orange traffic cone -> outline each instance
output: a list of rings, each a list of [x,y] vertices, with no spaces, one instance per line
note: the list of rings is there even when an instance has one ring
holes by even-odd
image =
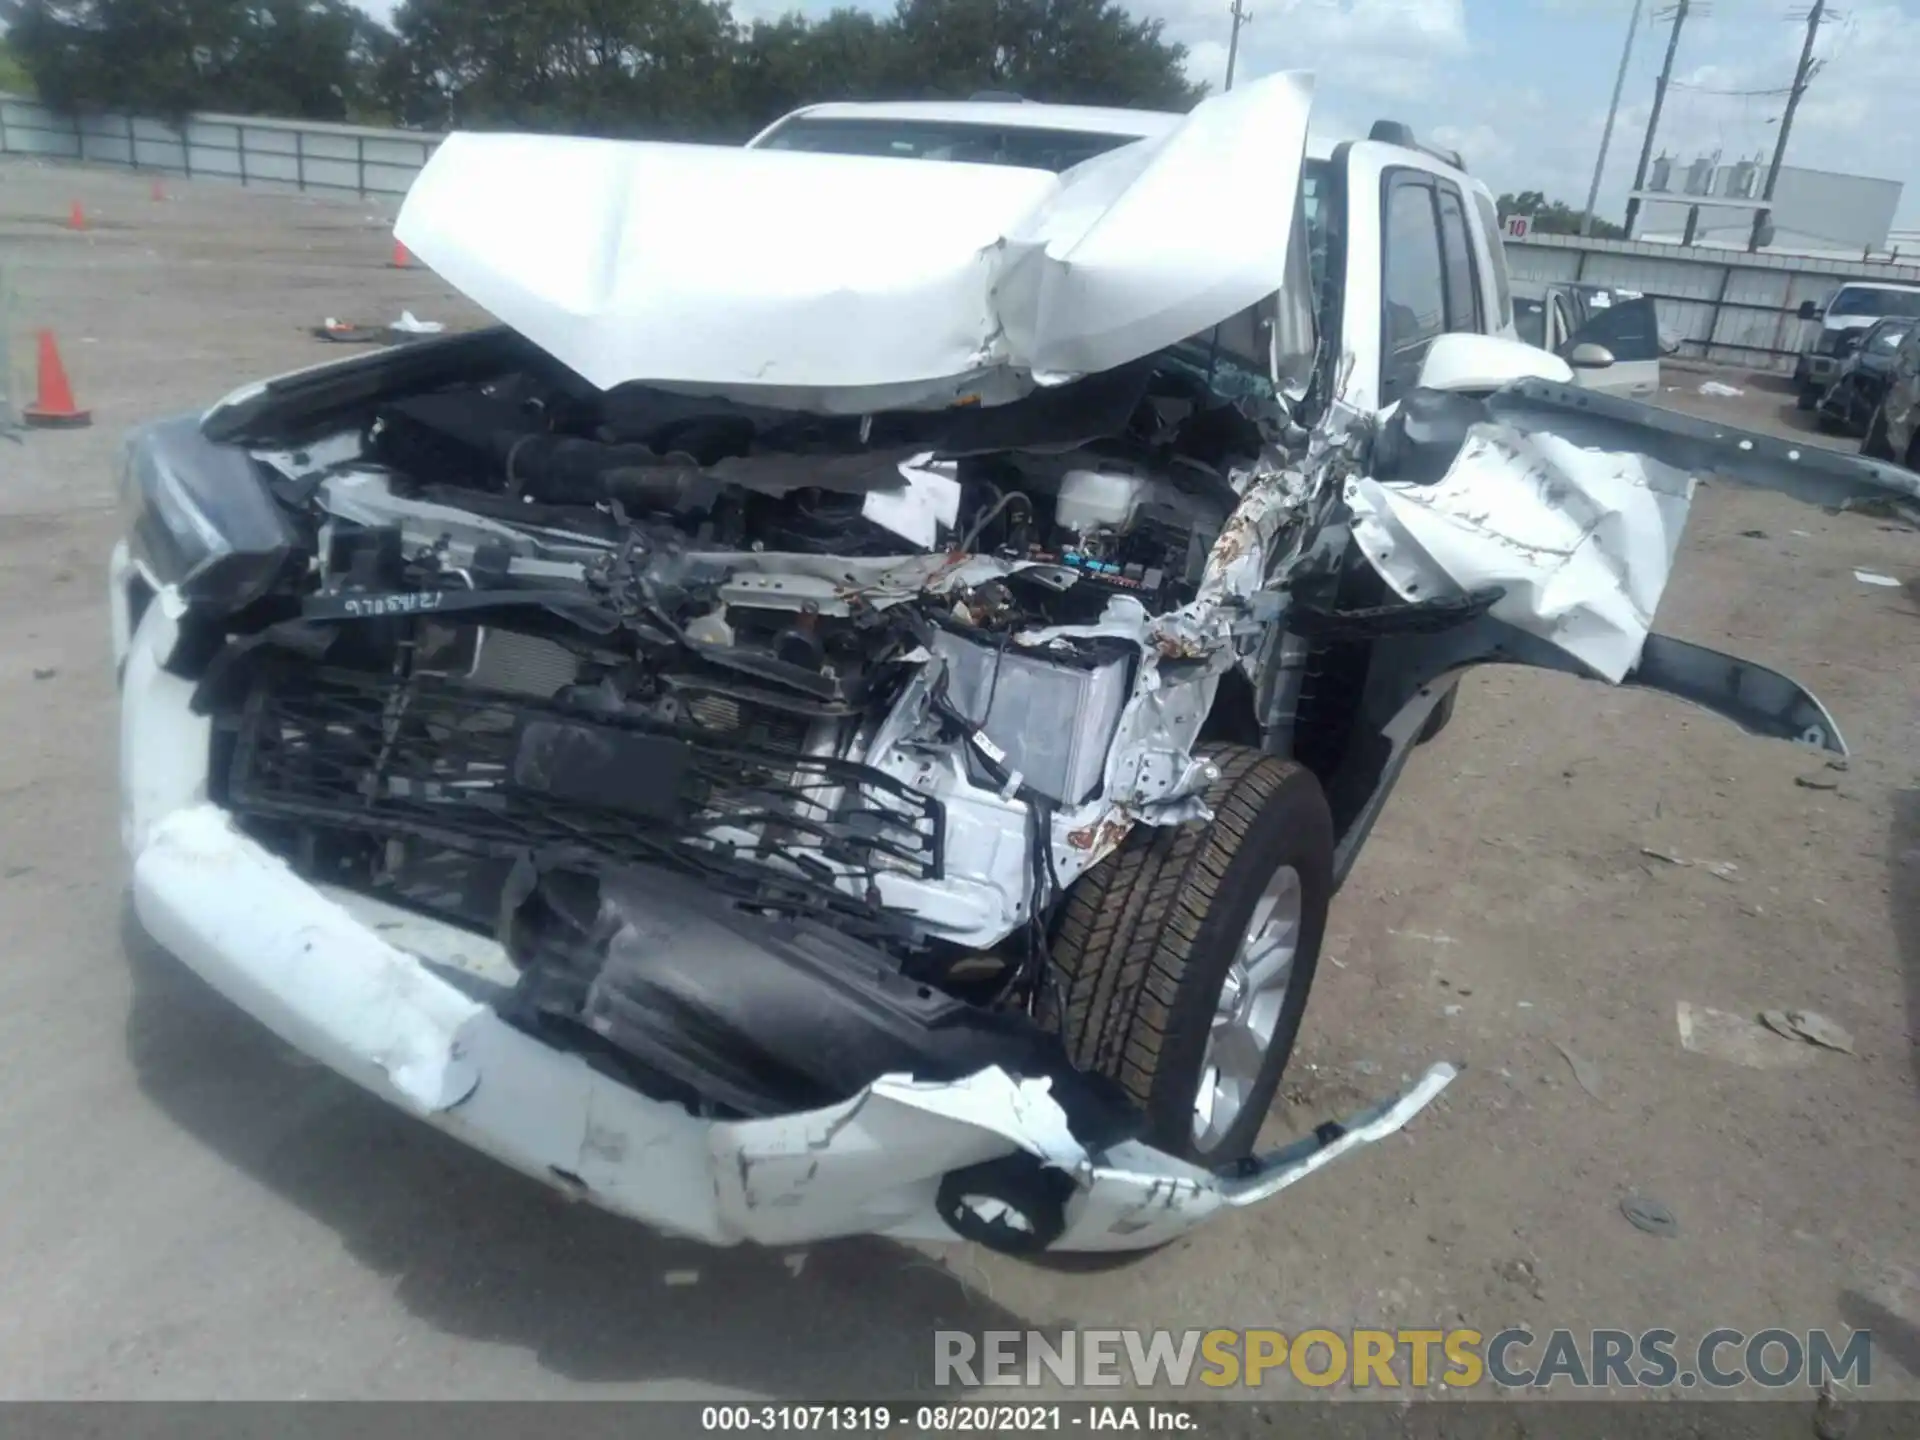
[[[389,263],[390,268],[410,268],[412,262],[409,250],[397,240],[394,243],[391,257]]]
[[[85,230],[87,226],[85,214],[80,202],[76,200],[71,203],[68,224],[68,228],[72,230]]]
[[[91,412],[76,407],[70,385],[52,331],[42,329],[38,337],[37,398],[23,410],[23,419],[28,426],[42,428],[79,428],[91,425]]]

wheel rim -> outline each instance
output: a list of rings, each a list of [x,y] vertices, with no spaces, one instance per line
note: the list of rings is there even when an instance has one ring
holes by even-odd
[[[1284,866],[1277,870],[1258,900],[1224,979],[1211,1025],[1194,1106],[1194,1135],[1197,1148],[1208,1149],[1217,1144],[1238,1121],[1256,1084],[1279,1025],[1295,963],[1301,927],[1303,898],[1299,875],[1293,867]]]

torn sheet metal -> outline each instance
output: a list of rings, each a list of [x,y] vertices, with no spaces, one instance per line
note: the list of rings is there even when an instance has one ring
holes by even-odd
[[[1260,1204],[1347,1155],[1401,1131],[1460,1074],[1457,1066],[1443,1062],[1431,1066],[1406,1090],[1352,1116],[1325,1125],[1278,1150],[1250,1157],[1232,1179],[1221,1178],[1134,1142],[1113,1147],[1091,1168],[1089,1180],[1070,1206],[1067,1234],[1076,1249],[1115,1251],[1142,1248],[1171,1241],[1217,1210]]]
[[[602,389],[638,379],[720,393],[737,390],[767,404],[840,413],[1016,398],[1034,385],[1113,368],[1209,328],[1282,288],[1312,92],[1309,76],[1282,73],[1205,100],[1165,135],[1112,150],[1060,175],[1011,167],[569,137],[456,133],[446,138],[412,186],[395,229],[396,238],[458,289]]]
[[[1102,785],[1091,800],[1047,809],[1051,859],[1047,882],[1065,886],[1113,852],[1137,823],[1164,825],[1211,819],[1205,796],[1218,770],[1194,752],[1222,675],[1258,637],[1249,623],[1256,594],[1308,538],[1304,518],[1340,451],[1321,443],[1304,466],[1288,466],[1279,454],[1234,479],[1243,499],[1210,551],[1194,600],[1154,617],[1131,596],[1114,595],[1094,623],[1035,627],[1014,634],[1013,644],[1043,655],[1051,646],[1123,639],[1138,650],[1131,689],[1103,749]],[[891,903],[908,904],[923,921],[955,943],[985,945],[1006,936],[1044,902],[1025,841],[1027,802],[977,783],[951,746],[922,739],[937,729],[928,706],[941,660],[915,654],[923,669],[907,685],[867,751],[867,762],[941,799],[947,819],[948,873],[937,885],[886,874],[878,882]],[[914,593],[944,593],[1025,567],[985,557],[955,554],[886,562],[834,561],[841,577],[840,604],[855,590],[864,603],[896,603]],[[726,593],[776,584],[736,573]],[[786,572],[808,557],[760,557]],[[789,573],[777,582],[783,596],[799,594]],[[1077,723],[1094,724],[1092,713],[1081,713]]]
[[[1602,678],[1619,684],[1638,660],[1669,577],[1697,478],[1711,477],[1835,509],[1870,499],[1910,500],[1920,495],[1920,475],[1874,460],[1760,434],[1555,382],[1525,379],[1486,397],[1462,447],[1436,484],[1354,479],[1345,488],[1356,535],[1369,561],[1401,597],[1414,602],[1498,585],[1508,592],[1492,609],[1493,617],[1548,642]]]
[[[943,1175],[1019,1152],[1072,1179],[1075,1189],[1060,1249],[1136,1249],[1184,1233],[1226,1205],[1244,1204],[1282,1187],[1221,1178],[1134,1142],[1096,1160],[1073,1134],[1044,1080],[1019,1079],[993,1067],[949,1083],[885,1076],[840,1105],[762,1120],[713,1122],[645,1096],[513,1027],[298,877],[209,803],[177,810],[156,825],[134,860],[137,913],[156,939],[237,1005],[292,1044],[372,1092],[543,1182],[666,1231],[714,1243],[783,1243],[874,1231],[934,1241],[955,1239],[933,1205]],[[1439,1088],[1425,1082],[1386,1108],[1390,1118],[1316,1151],[1321,1158],[1303,1167],[1286,1151],[1247,1170],[1283,1184],[1406,1122]]]
[[[1506,592],[1491,611],[1496,618],[1550,642],[1615,684],[1636,664],[1671,572],[1693,493],[1693,476],[1642,453],[1585,449],[1556,434],[1476,423],[1441,481],[1428,485],[1355,478],[1346,487],[1356,538],[1368,559],[1404,600],[1421,601],[1498,586]]]

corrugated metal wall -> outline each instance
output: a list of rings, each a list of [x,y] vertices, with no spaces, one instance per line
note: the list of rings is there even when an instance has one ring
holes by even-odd
[[[1753,369],[1786,371],[1817,332],[1817,324],[1798,320],[1797,310],[1805,299],[1823,303],[1847,280],[1920,284],[1920,265],[1842,262],[1808,257],[1538,234],[1526,240],[1505,242],[1509,265],[1518,287],[1553,281],[1571,281],[1636,290],[1656,298],[1663,336],[1680,342],[1680,354]]]
[[[150,118],[107,112],[75,117],[62,115],[30,100],[0,94],[0,152],[130,166],[140,170],[229,180],[244,184],[374,195],[403,195],[442,137],[435,133],[197,113],[177,127]]]

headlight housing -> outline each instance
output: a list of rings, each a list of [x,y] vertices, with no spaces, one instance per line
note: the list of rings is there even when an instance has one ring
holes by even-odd
[[[268,489],[255,461],[241,449],[211,442],[200,433],[195,416],[155,422],[131,432],[123,446],[120,497],[130,551],[160,585],[174,585],[191,604],[223,614],[241,609],[270,590],[298,541],[292,525]]]

